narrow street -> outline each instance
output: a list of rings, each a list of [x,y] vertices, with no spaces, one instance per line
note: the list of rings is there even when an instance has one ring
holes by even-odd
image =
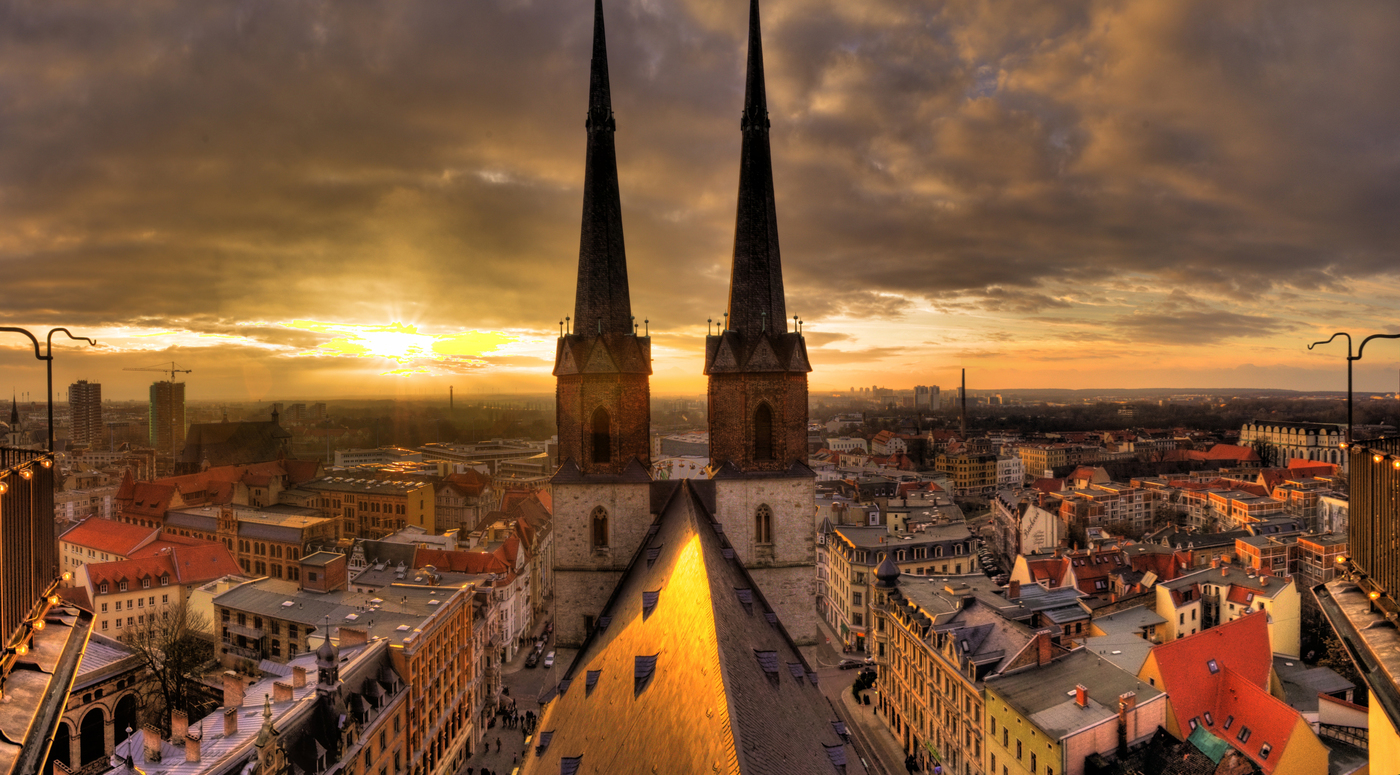
[[[904,765],[905,751],[874,713],[874,689],[865,692],[872,704],[868,706],[858,704],[851,688],[861,670],[841,670],[839,664],[843,658],[865,658],[860,654],[843,654],[831,645],[840,642],[826,622],[819,619],[821,634],[826,642],[816,646],[803,648],[803,652],[818,674],[819,686],[824,694],[844,717],[857,752],[869,773],[873,775],[901,775],[906,772]]]
[[[555,660],[552,667],[545,668],[543,657],[534,669],[524,666],[532,648],[521,648],[515,659],[502,667],[502,682],[506,692],[501,699],[507,707],[513,702],[515,708],[522,716],[529,711],[539,715],[540,707],[537,699],[546,688],[557,684],[577,652],[569,649],[555,649],[552,639],[544,650],[545,655],[555,650]],[[498,716],[487,730],[480,750],[465,762],[458,775],[479,775],[485,770],[499,775],[510,775],[523,758],[525,747],[525,734],[520,726],[512,728],[505,726],[503,717]],[[541,622],[534,630],[537,637],[544,631],[545,623]]]

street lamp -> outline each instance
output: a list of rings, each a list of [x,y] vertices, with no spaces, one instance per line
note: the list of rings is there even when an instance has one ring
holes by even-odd
[[[1340,336],[1346,337],[1348,344],[1347,364],[1348,368],[1347,406],[1348,410],[1347,435],[1344,443],[1348,444],[1352,443],[1353,415],[1353,362],[1361,360],[1365,345],[1373,339],[1400,339],[1400,334],[1374,334],[1363,340],[1357,349],[1355,355],[1351,355],[1352,340],[1350,334],[1345,332],[1339,332],[1332,335],[1328,340],[1315,342],[1307,346],[1309,350],[1319,345],[1328,344]]]
[[[41,355],[39,342],[35,336],[26,329],[15,327],[0,327],[0,332],[20,333],[28,337],[32,342],[36,359],[46,362],[47,378],[47,410],[48,414],[47,449],[51,454],[54,450],[53,417],[52,386],[52,340],[55,333],[61,332],[71,339],[77,341],[85,341],[96,347],[98,341],[85,337],[74,336],[67,328],[53,328],[47,333],[45,353]]]

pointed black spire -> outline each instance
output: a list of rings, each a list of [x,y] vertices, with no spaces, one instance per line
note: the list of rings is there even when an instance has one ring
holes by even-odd
[[[614,141],[615,122],[612,115],[603,15],[601,0],[595,0],[594,34],[587,127],[587,150],[574,331],[582,335],[633,333],[632,325]]]
[[[17,396],[12,396],[12,407],[10,415],[10,422],[12,430],[18,430],[19,420],[19,415],[17,407]]]
[[[786,332],[786,316],[777,226],[762,53],[758,0],[751,0],[745,102],[741,123],[742,139],[741,164],[728,319],[729,328],[748,334]]]

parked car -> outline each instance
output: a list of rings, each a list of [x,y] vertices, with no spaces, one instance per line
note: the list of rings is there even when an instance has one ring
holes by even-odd
[[[838,665],[839,669],[845,670],[861,668],[865,666],[865,662],[863,660],[851,659],[842,659]]]
[[[546,668],[550,668],[553,666],[555,658],[555,651],[550,651],[545,657],[544,661],[544,665]]]
[[[535,668],[538,664],[540,656],[539,651],[532,651],[528,656],[525,662],[525,666],[528,668]]]

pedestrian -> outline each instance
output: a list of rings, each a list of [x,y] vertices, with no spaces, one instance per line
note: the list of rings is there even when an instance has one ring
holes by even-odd
[[[513,756],[512,766],[513,768],[518,765],[519,755],[517,752]]]
[[[501,749],[502,742],[500,737],[497,737],[496,742],[497,752],[499,753]]]

